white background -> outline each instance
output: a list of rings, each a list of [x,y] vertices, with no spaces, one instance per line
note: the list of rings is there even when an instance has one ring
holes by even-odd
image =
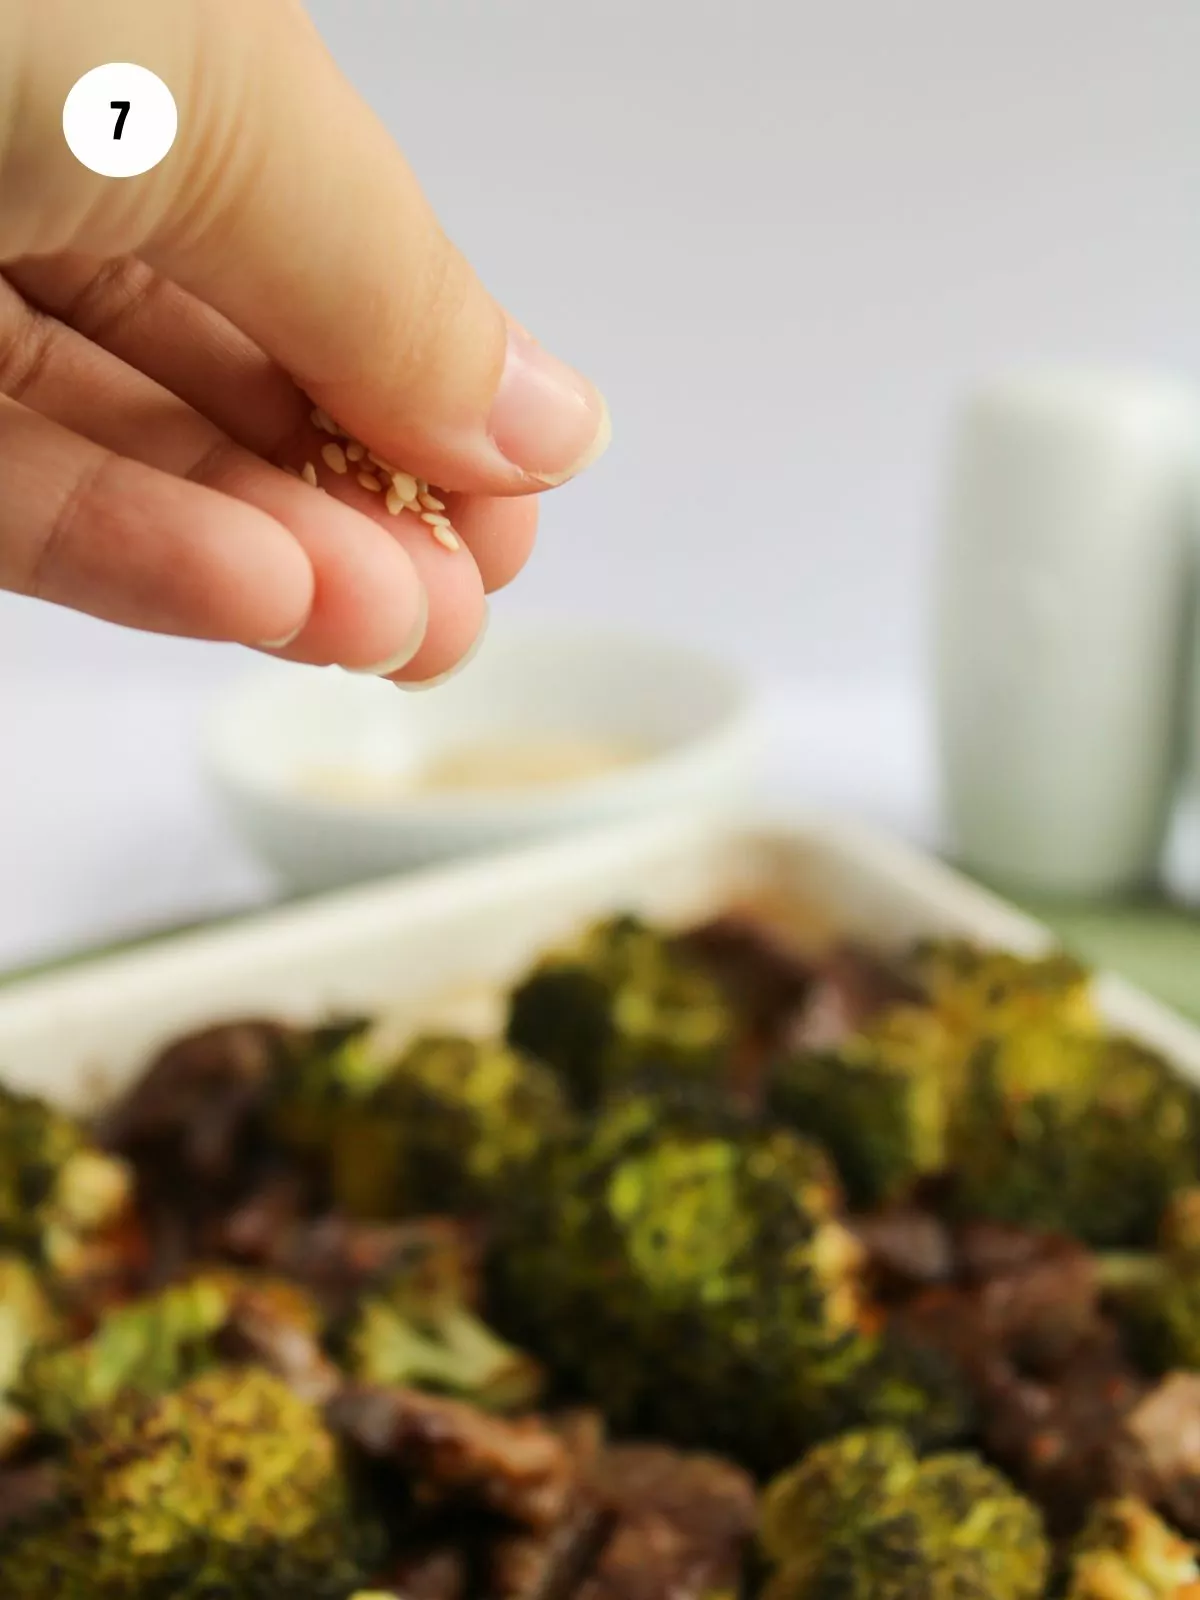
[[[312,0],[312,11],[333,52],[403,145],[451,232],[494,290],[541,339],[596,377],[613,405],[615,444],[595,474],[547,500],[541,548],[504,608],[658,623],[741,657],[771,681],[802,748],[785,762],[798,791],[927,825],[928,783],[918,704],[923,599],[946,430],[960,387],[994,364],[1036,355],[1200,372],[1200,8],[1193,0],[1013,0],[1002,6],[947,0],[690,0]],[[137,923],[253,897],[262,886],[208,812],[195,776],[194,727],[211,683],[238,667],[236,652],[145,639],[0,596],[0,963]]]

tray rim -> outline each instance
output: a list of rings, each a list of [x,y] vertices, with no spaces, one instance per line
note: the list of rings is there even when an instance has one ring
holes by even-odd
[[[598,876],[630,854],[723,848],[803,850],[845,859],[893,893],[920,903],[939,921],[981,941],[1028,954],[1060,944],[1048,927],[926,851],[874,826],[819,811],[782,813],[760,807],[680,819],[660,817],[613,825],[425,869],[256,911],[210,926],[173,932],[158,942],[78,957],[62,969],[40,970],[0,987],[0,1079],[8,1040],[59,1025],[56,1019],[94,1001],[110,1005],[113,992],[185,984],[190,973],[273,958],[290,946],[310,958],[323,939],[335,944],[352,928],[386,927],[404,919],[469,913],[471,902],[494,901],[585,868]],[[1097,999],[1110,1024],[1161,1049],[1185,1075],[1200,1083],[1200,1028],[1121,977],[1098,969],[1095,975]]]

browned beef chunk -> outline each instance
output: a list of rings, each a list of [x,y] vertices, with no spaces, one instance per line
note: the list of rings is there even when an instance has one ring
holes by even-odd
[[[465,1600],[470,1584],[469,1562],[463,1551],[449,1547],[439,1547],[412,1553],[401,1558],[390,1567],[385,1577],[372,1583],[370,1592],[393,1595],[399,1600]]]
[[[1178,1528],[1193,1537],[1200,1536],[1200,1374],[1179,1372],[1167,1376],[1137,1402],[1125,1415],[1124,1424],[1113,1444],[1115,1489],[1135,1494],[1159,1508]]]
[[[760,1046],[766,1049],[781,1041],[784,1030],[812,986],[812,966],[765,926],[732,915],[706,923],[678,940],[679,946],[706,966],[722,986],[749,1033]]]
[[[239,1176],[246,1126],[260,1108],[288,1045],[299,1037],[293,1030],[269,1021],[247,1020],[213,1027],[176,1041],[165,1049],[127,1093],[105,1115],[100,1130],[105,1143],[136,1161],[153,1165],[173,1163],[177,1186],[189,1180],[223,1187]]]
[[[539,1416],[502,1420],[460,1402],[400,1388],[388,1389],[359,1385],[347,1387],[329,1406],[330,1423],[370,1456],[391,1463],[413,1478],[416,1498],[427,1505],[464,1498],[514,1522],[536,1530],[556,1526],[571,1501],[577,1479],[571,1451],[562,1437]]]
[[[217,1346],[225,1359],[250,1362],[267,1367],[303,1399],[320,1406],[334,1397],[342,1382],[341,1372],[323,1351],[310,1300],[285,1280],[239,1283],[227,1325],[221,1332]]]
[[[1053,1374],[1070,1362],[1076,1349],[1095,1337],[1102,1324],[1099,1287],[1094,1260],[1085,1247],[1069,1237],[1050,1234],[1017,1236],[1022,1231],[994,1224],[977,1224],[964,1231],[965,1237],[959,1245],[961,1277],[977,1291],[987,1335],[1000,1343],[1021,1371],[1037,1375]]]
[[[439,1263],[444,1273],[453,1277],[457,1299],[477,1309],[481,1298],[481,1241],[473,1225],[456,1219],[425,1217],[394,1223],[360,1223],[336,1215],[314,1219],[293,1221],[249,1255],[241,1251],[241,1258],[300,1283],[312,1293],[331,1318],[345,1313],[359,1296],[373,1284],[418,1265]],[[252,1214],[259,1198],[255,1196],[229,1218],[221,1234],[226,1243],[255,1237],[260,1223]]]
[[[885,1301],[903,1300],[917,1291],[953,1282],[956,1270],[954,1245],[949,1227],[933,1213],[914,1206],[899,1206],[851,1218],[850,1227],[866,1251],[868,1273],[876,1294]]]
[[[949,1356],[965,1376],[975,1397],[985,1448],[1044,1509],[1055,1533],[1069,1533],[1081,1522],[1091,1499],[1112,1492],[1117,1478],[1112,1447],[1149,1386],[1129,1362],[1117,1329],[1103,1313],[1092,1261],[1085,1249],[1069,1239],[989,1226],[971,1229],[961,1246],[958,1283],[918,1294],[894,1313],[897,1326],[918,1342],[933,1345]]]
[[[852,943],[835,948],[821,965],[803,1008],[797,1013],[786,1039],[790,1049],[823,1051],[836,1049],[890,1006],[899,1003],[920,1003],[921,992],[901,969],[872,952]]]
[[[59,1468],[51,1462],[35,1462],[0,1468],[0,1534],[7,1527],[23,1522],[36,1516],[40,1511],[53,1505],[60,1492]]]

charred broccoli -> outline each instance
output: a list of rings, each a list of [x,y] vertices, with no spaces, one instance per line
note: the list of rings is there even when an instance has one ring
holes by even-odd
[[[799,1464],[771,1482],[763,1498],[761,1532],[764,1550],[774,1569],[765,1594],[772,1600],[827,1600],[834,1595],[850,1600],[922,1600],[942,1596],[963,1600],[1035,1600],[1042,1595],[1049,1565],[1049,1549],[1039,1513],[1000,1474],[972,1454],[939,1455],[920,1462],[900,1431],[883,1429],[842,1436],[815,1448]]]
[[[341,1600],[363,1581],[375,1554],[373,1534],[356,1515],[336,1445],[317,1412],[264,1370],[217,1369],[154,1401],[116,1404],[79,1422],[63,1465],[59,1496],[52,1508],[0,1532],[0,1562],[6,1600],[223,1600]]]
[[[1164,1214],[1160,1230],[1160,1276],[1150,1292],[1159,1331],[1157,1355],[1160,1369],[1177,1368],[1200,1371],[1200,1188],[1191,1188],[1174,1197]]]
[[[1077,960],[1059,951],[1036,957],[980,948],[962,940],[929,940],[916,945],[911,962],[915,977],[929,996],[931,1004],[956,1030],[973,1035],[1001,1034],[1042,1024],[1084,1032],[1096,1032],[1099,1023],[1092,1000],[1090,974]]]
[[[737,1027],[732,1010],[716,981],[688,953],[633,917],[620,917],[592,927],[577,947],[548,954],[511,994],[507,1031],[508,1042],[557,1070],[577,1104],[587,1109],[645,1070],[669,1069],[705,1080],[714,1080],[726,1065]]]
[[[781,1123],[818,1140],[832,1155],[851,1201],[857,1206],[874,1206],[902,1196],[921,1175],[939,1170],[944,1162],[948,1089],[943,1067],[950,1039],[933,1011],[895,1005],[867,1029],[848,1038],[838,1051],[793,1053],[776,1063],[768,1080],[767,1101],[770,1114]]]
[[[119,1306],[104,1314],[90,1337],[71,1344],[48,1344],[29,1357],[16,1396],[44,1430],[66,1434],[83,1416],[131,1395],[148,1400],[165,1394],[229,1356],[266,1365],[303,1395],[311,1385],[310,1398],[319,1398],[326,1369],[319,1351],[319,1318],[311,1301],[297,1286],[279,1280],[259,1279],[227,1271],[208,1271],[191,1280]]]
[[[1197,1563],[1195,1547],[1186,1542],[1140,1500],[1127,1498],[1097,1505],[1073,1548],[1066,1600],[1200,1600],[1200,1567]]]
[[[1023,1039],[1048,1027],[1090,1028],[1092,1016],[1087,974],[1065,955],[1033,960],[979,950],[958,941],[919,945],[911,959],[912,975],[927,997],[925,1001],[897,1000],[883,1007],[832,1049],[797,1051],[775,1065],[768,1085],[768,1107],[777,1120],[821,1141],[832,1154],[854,1205],[873,1206],[902,1197],[918,1178],[940,1171],[955,1154],[947,1149],[947,1125],[960,1095],[966,1065],[983,1041],[1021,1032]]]
[[[17,1251],[57,1276],[68,1280],[86,1275],[94,1264],[97,1240],[123,1216],[131,1198],[132,1180],[126,1164],[94,1147],[80,1123],[39,1099],[0,1087],[0,1250]]]
[[[1161,1219],[1157,1252],[1114,1254],[1099,1258],[1100,1281],[1121,1318],[1133,1351],[1144,1366],[1160,1375],[1172,1369],[1200,1370],[1200,1187],[1180,1191],[1168,1204]]]
[[[22,1257],[0,1255],[0,1462],[26,1440],[34,1427],[26,1409],[20,1402],[19,1391],[24,1370],[33,1354],[58,1336],[58,1319],[33,1268]]]
[[[370,1385],[414,1387],[454,1395],[491,1410],[512,1410],[532,1405],[540,1391],[542,1375],[536,1363],[502,1341],[476,1315],[469,1302],[470,1273],[452,1235],[430,1236],[423,1248],[417,1246],[361,1299],[344,1340],[349,1369],[357,1380]]]
[[[1097,1248],[1135,1247],[1153,1242],[1163,1209],[1173,1193],[1195,1179],[1200,1136],[1197,1095],[1159,1056],[1129,1040],[1038,1028],[986,1042],[974,1055],[951,1111],[947,1145],[960,1214],[1070,1232]]]
[[[394,1065],[386,1052],[379,1047],[372,1028],[358,1021],[292,1036],[277,1048],[278,1061],[267,1105],[267,1126],[271,1138],[301,1158],[314,1157],[319,1166],[329,1149],[332,1130],[341,1116],[369,1096]]]
[[[102,1318],[95,1332],[86,1340],[56,1348],[50,1345],[34,1353],[27,1365],[18,1397],[44,1430],[66,1432],[81,1414],[107,1404],[132,1387],[145,1396],[162,1395],[212,1360],[212,1339],[228,1319],[230,1300],[219,1284],[202,1279],[114,1309]]]
[[[549,1069],[500,1044],[450,1036],[418,1038],[373,1090],[332,1122],[332,1192],[337,1207],[357,1218],[387,1218],[429,1209],[453,1215],[485,1210],[505,1201],[539,1159],[565,1137],[570,1123],[559,1087]]]
[[[840,1219],[840,1192],[832,1168],[820,1148],[783,1130],[760,1130],[692,1103],[635,1093],[607,1108],[583,1152],[524,1221],[523,1233],[498,1254],[495,1267],[504,1322],[625,1431],[659,1432],[675,1442],[722,1449],[760,1468],[775,1466],[837,1421],[898,1411],[915,1422],[935,1409],[915,1364],[905,1365],[876,1335],[859,1286],[862,1251]]]

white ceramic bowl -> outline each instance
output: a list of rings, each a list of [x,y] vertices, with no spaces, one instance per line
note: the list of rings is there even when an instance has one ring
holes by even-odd
[[[499,849],[540,836],[673,809],[682,815],[734,806],[744,799],[754,779],[758,718],[751,687],[737,670],[696,650],[612,631],[583,628],[548,630],[494,625],[480,655],[461,676],[426,694],[405,695],[384,681],[267,661],[222,693],[208,721],[205,743],[206,770],[232,823],[260,859],[292,889],[304,892],[348,884],[447,858]],[[627,764],[582,780],[517,790],[418,791],[367,800],[313,787],[317,772],[357,772],[401,781],[441,754],[482,742],[523,741],[555,735],[635,747],[640,756]]]

